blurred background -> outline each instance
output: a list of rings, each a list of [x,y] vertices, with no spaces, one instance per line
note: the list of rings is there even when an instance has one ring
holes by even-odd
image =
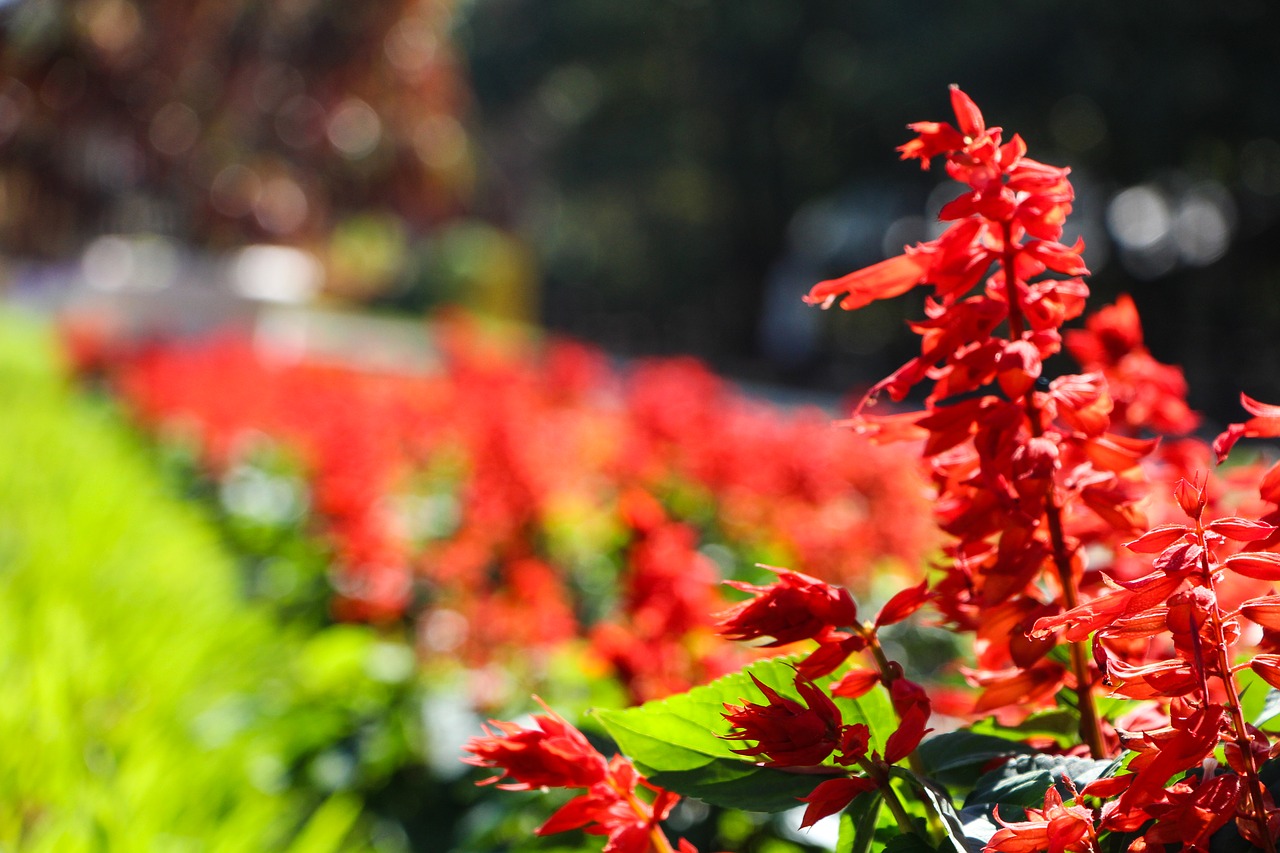
[[[11,292],[76,275],[96,290],[225,284],[256,298],[411,311],[457,301],[602,343],[618,354],[692,352],[736,376],[842,391],[884,375],[907,356],[901,322],[919,311],[909,298],[846,317],[823,317],[798,301],[811,282],[867,264],[931,234],[934,212],[955,192],[893,156],[909,121],[947,118],[946,85],[959,83],[997,124],[1020,131],[1039,160],[1071,166],[1079,198],[1073,229],[1086,238],[1097,304],[1123,291],[1135,296],[1155,355],[1188,370],[1192,403],[1220,421],[1236,416],[1237,388],[1264,399],[1280,396],[1276,241],[1280,234],[1280,79],[1272,58],[1280,11],[1265,0],[1170,2],[897,3],[767,0],[661,0],[634,4],[564,0],[386,0],[353,6],[312,0],[162,3],[139,0],[9,0],[0,5],[0,247]],[[304,255],[260,254],[238,267],[207,263],[259,243],[299,249]]]
[[[750,655],[716,637],[711,614],[732,602],[719,580],[765,581],[757,563],[788,566],[848,585],[866,608],[917,578],[936,542],[911,448],[876,448],[829,425],[833,401],[881,378],[915,353],[904,323],[921,315],[921,294],[826,314],[800,302],[812,283],[873,263],[939,231],[935,213],[958,192],[942,176],[896,160],[910,121],[950,119],[947,85],[959,84],[996,124],[1023,135],[1035,159],[1071,167],[1078,200],[1067,238],[1084,237],[1096,307],[1131,293],[1155,358],[1183,366],[1205,435],[1240,417],[1238,392],[1280,403],[1280,6],[1268,0],[1049,0],[898,3],[887,0],[365,0],[0,0],[0,298],[62,324],[0,312],[0,742],[0,843],[6,850],[599,851],[598,839],[533,837],[555,802],[478,788],[459,751],[485,717],[518,718],[535,691],[568,716],[671,694],[735,669]],[[669,825],[702,848],[754,853],[812,853],[835,847],[830,832],[795,833],[796,819],[723,812],[692,802]],[[930,684],[958,685],[956,638],[935,626],[902,625],[893,653]]]

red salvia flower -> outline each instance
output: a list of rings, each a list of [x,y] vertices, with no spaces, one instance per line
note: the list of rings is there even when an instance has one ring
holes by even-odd
[[[497,769],[503,771],[481,784],[491,784],[507,779],[513,780],[498,786],[508,790],[528,790],[546,787],[590,787],[605,781],[610,773],[608,762],[587,740],[582,733],[544,704],[545,714],[533,715],[537,729],[525,729],[513,723],[494,720],[489,721],[498,731],[484,727],[485,735],[472,738],[463,749],[472,754],[465,761],[476,766]]]
[[[751,703],[735,706],[726,703],[724,716],[734,729],[726,738],[732,740],[755,741],[757,745],[732,751],[747,756],[758,757],[771,766],[817,766],[840,745],[843,725],[841,712],[823,690],[809,680],[797,676],[795,684],[804,702],[784,697],[752,675],[752,679],[768,701],[765,705]]]
[[[660,841],[660,849],[671,849],[659,826],[679,800],[678,795],[649,784],[626,758],[618,755],[608,762],[577,729],[545,706],[546,714],[533,715],[537,729],[526,729],[509,722],[491,721],[497,732],[485,726],[485,735],[471,739],[463,749],[472,754],[463,760],[476,766],[499,769],[502,773],[479,784],[490,784],[507,778],[514,781],[498,786],[512,791],[539,788],[583,788],[585,792],[568,801],[535,831],[540,836],[578,829],[607,838],[604,853],[650,853]],[[636,795],[639,789],[650,791],[651,803]],[[681,853],[697,853],[690,844],[681,843]]]
[[[984,848],[985,853],[1086,853],[1097,850],[1097,837],[1093,813],[1082,805],[1066,806],[1056,786],[1050,786],[1045,795],[1043,808],[1026,808],[1027,821],[1005,822],[997,813],[993,816],[1001,828],[994,833]]]
[[[857,617],[856,607],[848,591],[800,573],[778,568],[769,568],[780,576],[778,582],[766,586],[730,581],[729,585],[757,596],[739,604],[719,616],[720,634],[732,640],[749,640],[770,637],[769,646],[777,646],[805,639],[824,637],[837,627],[853,624]]]

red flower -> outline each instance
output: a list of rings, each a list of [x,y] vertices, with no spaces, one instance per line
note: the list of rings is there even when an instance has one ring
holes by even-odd
[[[1001,827],[990,839],[984,849],[985,853],[1064,853],[1068,851],[1079,853],[1096,849],[1096,833],[1093,816],[1090,810],[1081,805],[1065,806],[1061,794],[1052,786],[1046,791],[1043,809],[1027,808],[1027,821],[1006,822],[996,813],[994,817]]]
[[[539,700],[547,714],[532,716],[538,729],[525,729],[513,723],[494,720],[489,721],[498,731],[483,726],[486,735],[474,737],[464,746],[464,750],[473,754],[462,760],[472,765],[502,770],[500,774],[480,783],[490,784],[506,779],[514,780],[498,787],[508,790],[528,790],[545,787],[589,787],[604,781],[609,774],[609,766],[604,757],[590,744],[582,733]]]
[[[829,697],[811,681],[797,675],[795,684],[807,705],[781,695],[752,675],[752,679],[768,701],[766,705],[748,703],[740,706],[725,704],[725,717],[735,730],[724,737],[731,740],[756,741],[756,746],[732,750],[743,755],[762,758],[766,764],[774,766],[817,766],[840,745],[843,725],[841,713]]]
[[[877,786],[867,777],[843,777],[825,781],[818,785],[810,795],[801,800],[808,803],[800,828],[808,827],[825,817],[840,811],[850,804],[859,794],[872,790]]]
[[[1214,440],[1213,447],[1219,461],[1224,461],[1235,443],[1242,437],[1259,438],[1273,438],[1280,437],[1280,406],[1261,403],[1241,393],[1241,405],[1254,417],[1245,422],[1231,425]]]
[[[766,586],[730,581],[728,585],[757,595],[720,615],[718,621],[720,634],[735,641],[772,637],[769,647],[827,635],[833,628],[854,623],[857,617],[856,607],[848,591],[803,574],[779,568],[770,568],[780,576],[777,583]]]
[[[546,787],[585,788],[586,792],[570,800],[535,831],[540,836],[582,828],[586,833],[608,837],[603,853],[649,853],[660,840],[664,849],[669,849],[659,826],[680,798],[645,781],[626,758],[618,756],[607,762],[579,731],[549,709],[546,715],[533,715],[539,729],[525,729],[512,723],[491,721],[501,735],[485,727],[486,736],[472,738],[464,748],[473,755],[463,761],[479,766],[500,769],[504,772],[479,784],[489,784],[508,777],[516,781],[498,786],[512,791]],[[636,796],[637,787],[647,788],[654,796],[651,804]],[[684,853],[693,849],[682,844],[680,850]]]

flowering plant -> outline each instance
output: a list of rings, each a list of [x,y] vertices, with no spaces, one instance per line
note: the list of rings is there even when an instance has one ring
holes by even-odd
[[[1124,297],[1067,333],[1063,325],[1082,316],[1088,292],[1082,242],[1061,242],[1074,197],[1067,170],[1030,159],[1023,139],[990,126],[969,96],[951,88],[955,123],[919,122],[899,153],[927,168],[938,159],[963,191],[940,212],[946,231],[887,260],[812,287],[807,302],[851,310],[928,285],[923,319],[912,324],[921,352],[870,390],[844,425],[882,442],[915,441],[935,491],[934,516],[946,542],[919,584],[897,592],[867,620],[846,588],[783,568],[769,585],[734,584],[749,597],[718,616],[722,635],[791,652],[665,700],[595,715],[620,749],[615,776],[655,792],[652,805],[614,812],[593,806],[589,816],[615,853],[673,850],[657,823],[677,794],[736,809],[775,811],[804,805],[803,825],[840,813],[839,851],[1105,851],[1278,849],[1280,749],[1269,729],[1280,713],[1280,552],[1280,468],[1237,467],[1225,478],[1210,471],[1211,449],[1184,435],[1196,426],[1179,369],[1158,363],[1144,347],[1134,302]],[[881,631],[919,612],[972,639],[972,660],[959,670],[973,692],[927,687],[892,655]],[[546,719],[540,733],[504,725],[470,742],[472,762],[546,787],[582,787],[578,768],[557,775]],[[1280,436],[1280,408],[1243,398],[1252,419],[1229,428],[1212,446],[1221,462],[1239,438]],[[880,413],[875,405],[882,396],[901,404],[920,385],[927,385],[920,410]],[[1084,372],[1052,375],[1046,361],[1066,349]],[[554,817],[540,832],[567,828]],[[587,820],[584,804],[569,824]]]

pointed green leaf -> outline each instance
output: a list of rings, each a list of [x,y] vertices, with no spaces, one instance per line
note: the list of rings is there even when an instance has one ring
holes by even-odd
[[[1240,692],[1242,709],[1246,718],[1254,725],[1261,728],[1280,714],[1280,690],[1271,687],[1263,679],[1249,668],[1236,673],[1236,680]]]
[[[764,701],[751,675],[781,694],[798,700],[792,657],[755,662],[746,669],[690,691],[630,709],[594,712],[619,747],[655,785],[718,805],[760,811],[779,811],[795,807],[797,798],[806,796],[825,776],[794,773],[759,766],[731,751],[739,743],[723,739],[730,729],[723,717],[724,705]],[[879,687],[857,700],[836,699],[846,724],[864,722],[872,729],[872,747],[883,749],[883,741],[897,725],[887,694]],[[832,678],[818,680],[824,687]],[[843,772],[833,766],[832,773]]]
[[[994,759],[1035,752],[1031,747],[1000,737],[963,730],[959,730],[931,737],[920,744],[917,752],[927,776],[945,785],[956,785],[970,788],[982,774],[983,767],[990,764]]]
[[[1118,761],[1098,760],[1036,754],[1018,756],[1010,760],[1002,767],[992,771],[980,778],[965,802],[966,807],[980,804],[1030,806],[1042,806],[1045,793],[1051,785],[1058,784],[1065,775],[1078,789],[1095,780],[1111,775],[1120,765]],[[1064,796],[1070,796],[1069,792],[1064,791]]]

